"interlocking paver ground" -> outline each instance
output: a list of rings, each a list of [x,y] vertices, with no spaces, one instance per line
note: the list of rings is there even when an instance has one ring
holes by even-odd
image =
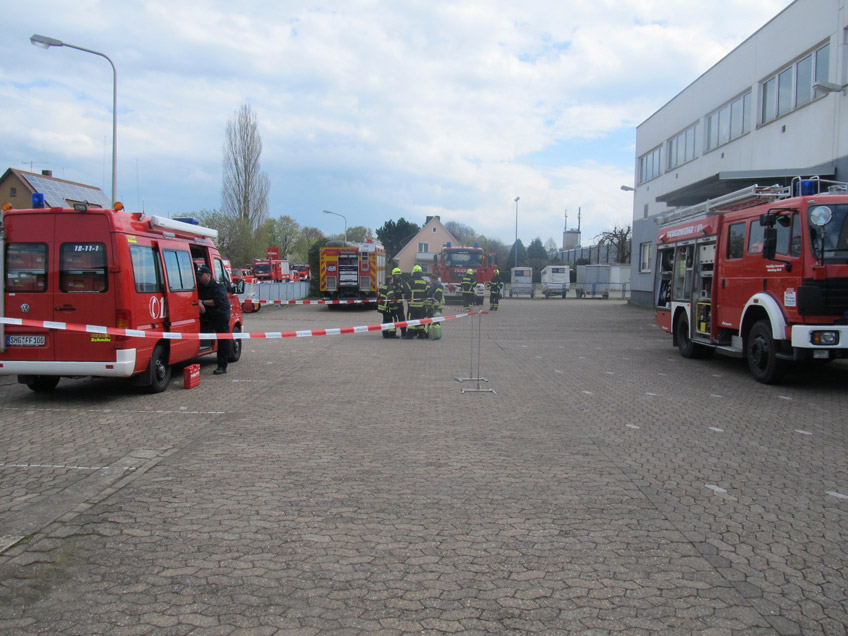
[[[166,393],[149,397],[114,381],[64,380],[53,395],[36,395],[7,378],[0,380],[0,534],[20,541],[0,555],[0,633],[223,634],[573,633],[842,634],[848,630],[848,498],[848,454],[846,450],[847,363],[795,373],[783,387],[757,385],[739,360],[682,360],[647,311],[614,301],[506,300],[496,314],[446,323],[441,342],[384,340],[377,333],[245,342],[243,358],[223,377],[213,377],[214,359],[204,359],[201,386],[187,391],[176,377]],[[257,332],[360,325],[378,322],[376,312],[301,306],[265,309],[247,318],[247,330]],[[454,379],[476,375],[479,332],[481,386],[497,393],[460,393],[477,384]]]

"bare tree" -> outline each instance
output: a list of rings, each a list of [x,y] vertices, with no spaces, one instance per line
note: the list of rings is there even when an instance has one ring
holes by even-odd
[[[268,214],[268,195],[270,184],[268,176],[260,171],[260,158],[262,150],[262,144],[255,113],[249,104],[243,104],[226,126],[224,149],[223,174],[222,211],[233,218],[245,220],[252,231],[256,231]]]
[[[602,232],[597,238],[599,247],[606,244],[613,246],[616,249],[618,257],[617,262],[626,264],[630,262],[630,250],[631,226],[619,227],[616,225],[613,230]]]

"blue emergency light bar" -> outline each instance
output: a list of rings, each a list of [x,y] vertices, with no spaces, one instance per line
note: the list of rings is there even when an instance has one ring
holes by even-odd
[[[45,208],[45,199],[43,193],[34,192],[32,195],[32,208]]]

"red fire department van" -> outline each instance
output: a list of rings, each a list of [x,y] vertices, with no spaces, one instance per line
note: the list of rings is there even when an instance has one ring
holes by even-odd
[[[0,275],[4,281],[0,317],[179,333],[206,333],[214,331],[200,321],[196,265],[208,264],[216,279],[229,282],[223,260],[212,242],[218,231],[187,222],[125,211],[90,207],[79,203],[72,208],[7,209],[0,218]],[[14,375],[34,391],[54,390],[61,377],[133,377],[135,384],[148,387],[150,392],[165,391],[171,376],[171,366],[217,350],[217,340],[146,338],[0,324],[0,375]],[[242,331],[242,309],[235,294],[230,294],[232,332]],[[230,361],[239,360],[242,341],[236,338]]]
[[[848,185],[817,179],[794,180],[791,188],[755,186],[664,216],[658,234],[654,296],[658,325],[671,335],[682,356],[694,358],[718,352],[745,359],[755,379],[765,384],[779,381],[791,361],[813,361],[821,363],[848,356]]]

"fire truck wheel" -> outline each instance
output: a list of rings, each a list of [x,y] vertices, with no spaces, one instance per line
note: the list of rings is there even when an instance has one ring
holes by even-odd
[[[148,388],[148,393],[159,393],[165,391],[169,383],[171,376],[171,368],[168,362],[168,350],[164,345],[160,344],[155,348],[150,361],[150,378],[151,382]]]
[[[698,343],[692,342],[690,335],[688,318],[685,314],[681,314],[677,322],[677,343],[680,354],[685,358],[692,359],[708,358],[712,356],[713,349]]]
[[[772,335],[771,326],[769,320],[760,320],[753,325],[746,341],[745,346],[749,369],[757,381],[766,384],[770,384],[778,382],[784,374],[785,368],[785,362],[777,357],[777,347]]]
[[[35,376],[31,382],[27,383],[28,388],[35,392],[50,392],[54,390],[58,384],[60,379],[58,376]]]
[[[241,356],[242,352],[243,344],[243,340],[239,339],[234,339],[232,345],[231,353],[229,357],[229,362],[235,362],[239,360]],[[233,333],[241,333],[241,327],[237,324],[233,329]]]

